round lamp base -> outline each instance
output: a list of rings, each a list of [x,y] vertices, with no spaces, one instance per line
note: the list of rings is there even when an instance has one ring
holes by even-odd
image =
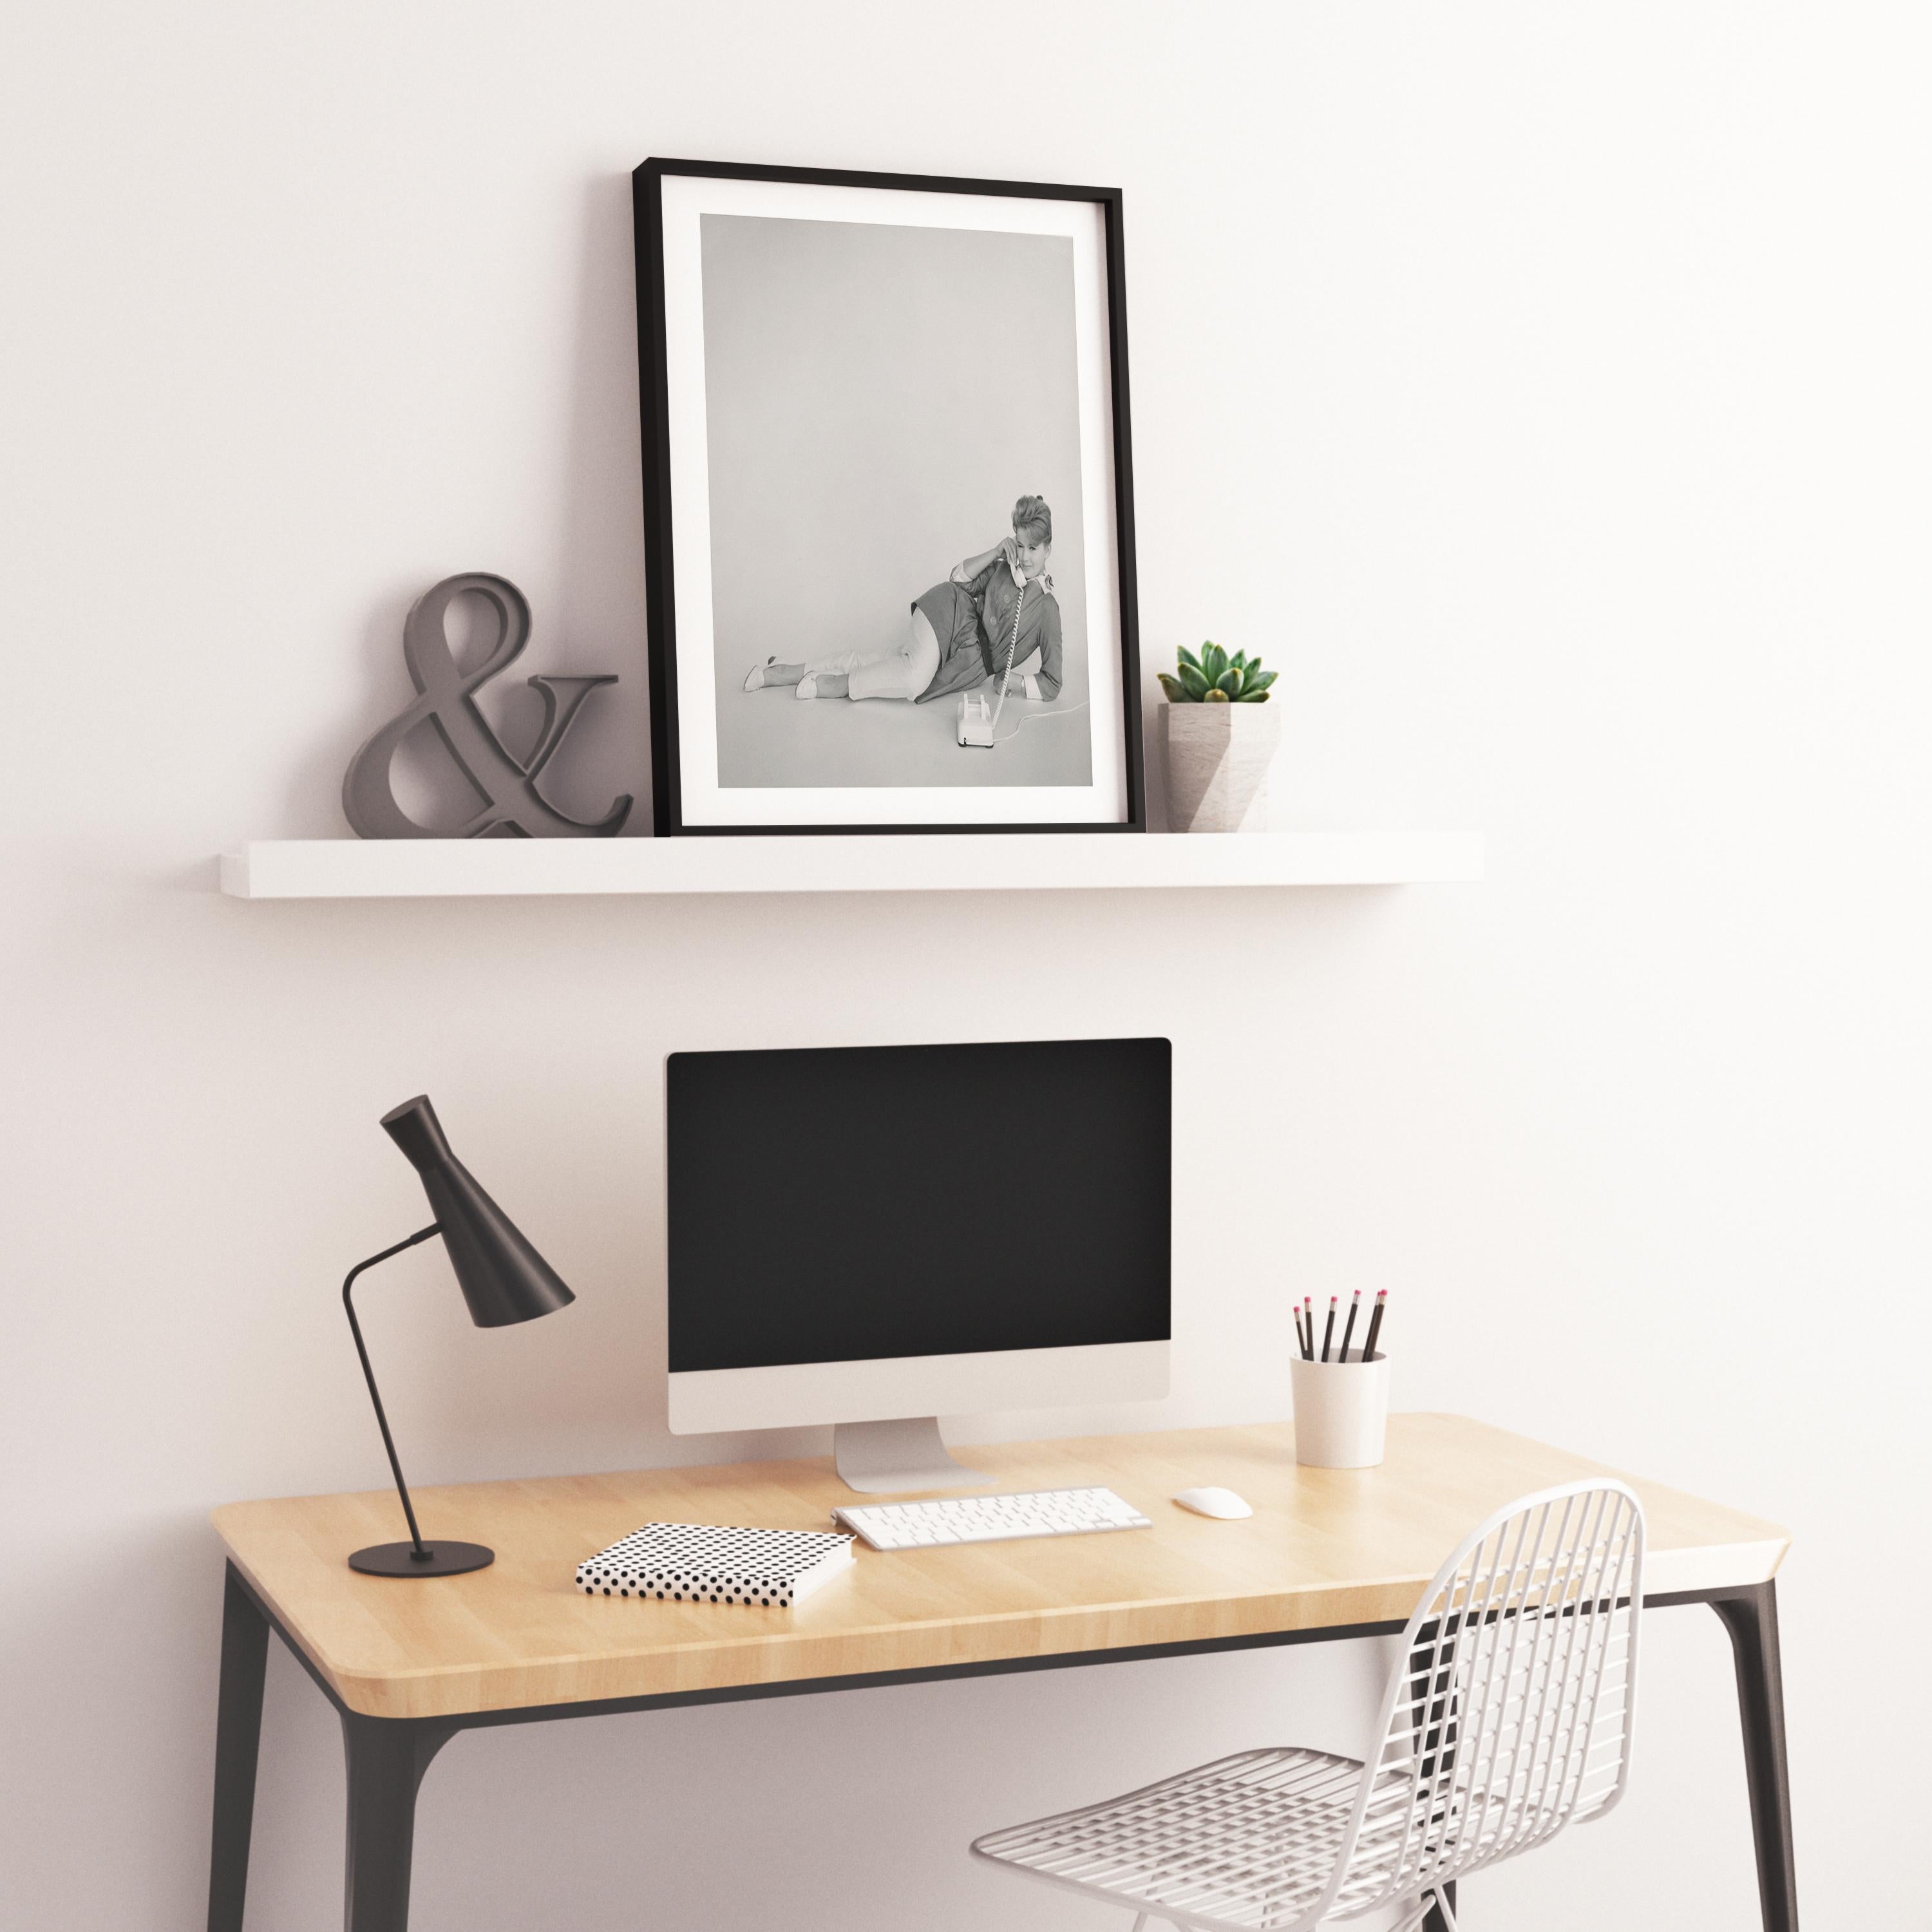
[[[369,1546],[355,1552],[348,1558],[350,1566],[357,1572],[376,1576],[404,1577],[451,1576],[479,1570],[494,1562],[494,1551],[485,1546],[466,1542],[440,1540],[426,1545],[427,1558],[418,1557],[412,1543],[404,1541]]]

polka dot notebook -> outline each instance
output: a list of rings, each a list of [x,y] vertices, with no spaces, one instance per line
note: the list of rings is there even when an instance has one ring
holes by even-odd
[[[586,1594],[685,1602],[740,1604],[765,1607],[791,1607],[854,1562],[852,1535],[652,1522],[580,1564],[576,1570],[576,1586]]]

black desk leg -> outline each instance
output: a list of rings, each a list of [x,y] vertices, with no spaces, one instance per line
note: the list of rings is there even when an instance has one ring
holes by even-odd
[[[374,1718],[346,1710],[341,1712],[348,1777],[345,1932],[406,1932],[416,1802],[419,1784],[429,1763],[458,1726],[435,1720]]]
[[[1787,1756],[1774,1582],[1768,1581],[1712,1603],[1732,1640],[1742,1725],[1763,1925],[1766,1932],[1797,1932],[1798,1922]]]
[[[226,1568],[221,1636],[208,1922],[208,1932],[242,1932],[255,1795],[269,1624],[231,1565]]]
[[[1458,1700],[1453,1685],[1456,1638],[1452,1634],[1442,1643],[1432,1660],[1435,1681],[1431,1685],[1432,1652],[1435,1652],[1437,1634],[1433,1625],[1422,1633],[1424,1640],[1412,1654],[1409,1694],[1416,1706],[1418,1751],[1423,1754],[1423,1775],[1435,1776],[1438,1769],[1435,1758],[1439,1752],[1443,1770],[1454,1766],[1460,1730]],[[1421,1932],[1448,1932],[1448,1921],[1438,1903],[1432,1902]],[[1442,1888],[1451,1913],[1456,1910],[1456,1890],[1454,1881],[1445,1882]]]

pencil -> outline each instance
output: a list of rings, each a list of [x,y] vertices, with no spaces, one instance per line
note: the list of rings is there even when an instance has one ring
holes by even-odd
[[[1304,1342],[1305,1360],[1314,1360],[1313,1332],[1313,1322],[1312,1297],[1304,1298],[1304,1308],[1306,1332]]]
[[[1321,1358],[1324,1364],[1330,1360],[1338,1296],[1331,1295],[1325,1324]]]
[[[1347,1361],[1349,1344],[1359,1310],[1360,1292],[1358,1288],[1353,1294],[1342,1338],[1340,1358],[1344,1362]]]
[[[1307,1353],[1306,1340],[1303,1329],[1300,1304],[1293,1304],[1292,1310],[1294,1319],[1298,1348],[1304,1358]]]
[[[1366,1362],[1373,1359],[1380,1328],[1383,1317],[1388,1290],[1378,1291],[1371,1316],[1363,1353],[1363,1360]]]

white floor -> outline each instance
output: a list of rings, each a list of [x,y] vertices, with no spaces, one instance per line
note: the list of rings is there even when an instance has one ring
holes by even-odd
[[[992,749],[959,747],[956,739],[958,698],[951,696],[919,704],[898,701],[796,700],[790,690],[772,688],[746,694],[740,686],[753,658],[748,654],[742,667],[720,676],[718,706],[721,782],[768,786],[1024,786],[1087,784],[1091,777],[1090,713],[1079,706],[1086,695],[1083,681],[1070,677],[1060,698],[1050,705],[1010,697],[999,722],[1002,742]]]

